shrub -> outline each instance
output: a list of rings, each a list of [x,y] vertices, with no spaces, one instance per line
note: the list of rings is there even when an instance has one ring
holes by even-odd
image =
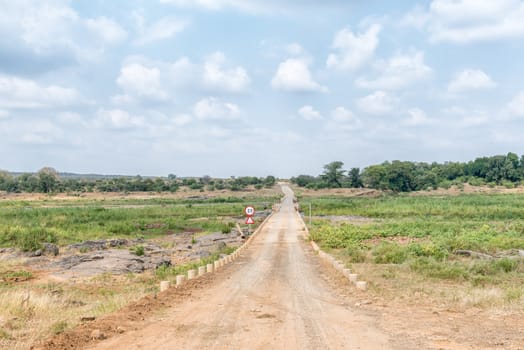
[[[52,332],[55,334],[59,334],[64,332],[67,328],[68,327],[68,323],[65,321],[61,321],[54,323],[51,328],[52,328]]]
[[[358,245],[354,244],[349,244],[346,249],[346,253],[349,258],[350,262],[355,263],[361,263],[365,261],[366,259],[366,255],[364,250]]]
[[[132,247],[130,250],[132,253],[138,256],[144,256],[145,254],[145,250],[143,246],[134,246],[136,247]]]
[[[34,251],[42,249],[42,243],[57,243],[57,236],[54,231],[46,228],[39,227],[27,228],[22,228],[17,226],[12,228],[8,228],[4,231],[0,240],[6,243],[10,243],[14,246],[19,248],[24,251]]]
[[[423,257],[417,258],[419,259],[414,259],[410,264],[410,268],[414,271],[426,276],[434,278],[454,280],[463,280],[468,278],[469,274],[463,266],[457,263],[445,262],[438,262],[431,258]]]
[[[387,243],[384,242],[379,245],[373,250],[374,262],[378,264],[400,264],[406,261],[407,257],[408,259],[407,249],[397,244]]]

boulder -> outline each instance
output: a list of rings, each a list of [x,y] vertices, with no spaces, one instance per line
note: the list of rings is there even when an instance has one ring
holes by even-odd
[[[45,255],[49,255],[58,256],[59,254],[59,248],[56,244],[48,243],[44,243],[43,246],[43,254]]]

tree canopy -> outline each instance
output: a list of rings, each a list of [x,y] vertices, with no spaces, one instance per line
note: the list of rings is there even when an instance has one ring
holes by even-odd
[[[319,176],[301,175],[292,178],[291,181],[299,186],[311,188],[363,187],[400,192],[405,192],[429,189],[435,189],[440,187],[448,188],[452,185],[463,186],[464,182],[474,185],[503,185],[507,187],[518,186],[524,179],[524,155],[520,157],[516,154],[511,152],[506,155],[497,155],[489,157],[481,157],[469,162],[459,162],[431,163],[403,161],[396,160],[368,166],[361,171],[357,168],[351,168],[347,173],[343,169],[344,163],[337,161],[325,165],[323,173]]]

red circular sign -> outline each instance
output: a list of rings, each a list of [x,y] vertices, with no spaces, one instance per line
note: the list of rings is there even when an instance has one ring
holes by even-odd
[[[244,210],[245,215],[249,217],[250,217],[254,216],[255,212],[255,208],[252,206],[246,206]]]

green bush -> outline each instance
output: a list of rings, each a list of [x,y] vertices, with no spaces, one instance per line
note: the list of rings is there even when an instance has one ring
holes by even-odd
[[[433,257],[436,261],[441,261],[448,256],[448,251],[444,247],[428,242],[422,243],[412,243],[408,245],[407,249],[409,254],[416,257]]]
[[[411,261],[410,266],[411,270],[419,273],[425,276],[435,278],[441,279],[456,280],[465,280],[469,277],[469,273],[464,267],[464,266],[458,263],[446,262],[438,262],[432,258],[425,257],[421,257]]]
[[[0,243],[6,243],[19,248],[24,251],[34,251],[42,249],[42,243],[57,243],[57,235],[53,230],[41,227],[25,228],[17,226],[12,228],[8,227],[0,235]]]
[[[402,264],[408,258],[407,249],[397,244],[383,242],[377,246],[373,250],[374,262],[378,264]]]
[[[349,258],[350,262],[355,263],[361,263],[365,261],[366,259],[366,255],[364,250],[359,245],[353,244],[351,244],[346,247],[346,253]]]
[[[145,250],[143,246],[134,246],[136,247],[132,247],[130,250],[132,253],[138,256],[144,256],[145,254]]]
[[[223,223],[221,226],[221,232],[224,234],[229,234],[234,226],[234,224],[233,222],[229,222],[227,223]]]

